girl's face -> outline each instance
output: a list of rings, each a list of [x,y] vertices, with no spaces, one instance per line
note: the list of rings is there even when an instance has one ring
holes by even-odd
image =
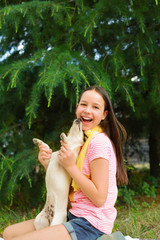
[[[108,112],[103,110],[105,109],[105,103],[103,98],[99,93],[94,90],[88,90],[82,94],[80,101],[77,105],[76,114],[77,118],[80,118],[82,121],[82,129],[85,131],[89,130],[97,126],[100,122],[106,118]]]

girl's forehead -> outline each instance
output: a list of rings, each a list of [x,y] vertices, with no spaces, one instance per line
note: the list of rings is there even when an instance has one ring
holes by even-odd
[[[95,98],[98,98],[96,97],[101,98],[102,98],[101,94],[94,90],[87,90],[89,91],[85,91],[82,95],[81,98],[85,98],[86,97],[91,96]]]
[[[85,91],[82,95],[80,101],[89,101],[100,104],[105,104],[103,97],[102,98],[101,94],[94,90],[87,90],[89,91]]]

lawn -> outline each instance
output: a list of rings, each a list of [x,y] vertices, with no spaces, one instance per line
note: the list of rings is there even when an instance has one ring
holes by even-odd
[[[133,207],[129,207],[125,206],[121,207],[118,207],[118,214],[115,223],[114,227],[114,231],[120,231],[126,236],[128,235],[134,238],[147,239],[158,239],[160,240],[160,194],[153,198],[151,197],[146,199],[146,197],[140,200],[142,201],[137,200],[137,204],[135,200],[136,205]]]

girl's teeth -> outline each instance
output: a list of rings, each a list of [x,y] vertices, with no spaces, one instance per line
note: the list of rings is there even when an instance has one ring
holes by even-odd
[[[93,119],[88,118],[84,118],[83,116],[83,120],[86,121],[91,121]]]

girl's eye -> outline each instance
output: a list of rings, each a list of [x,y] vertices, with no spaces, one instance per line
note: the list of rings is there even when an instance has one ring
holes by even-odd
[[[99,109],[99,107],[98,106],[94,106],[95,109]]]
[[[82,106],[86,106],[86,104],[84,103],[79,104]]]

